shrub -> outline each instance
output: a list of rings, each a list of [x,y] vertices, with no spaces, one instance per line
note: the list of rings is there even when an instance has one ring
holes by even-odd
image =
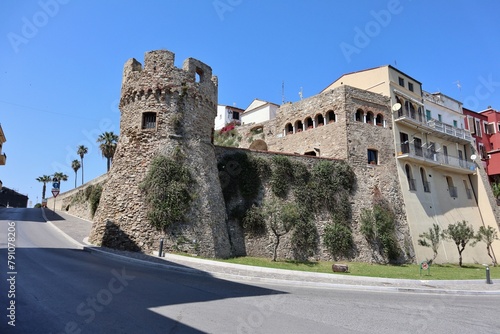
[[[343,256],[347,256],[353,245],[352,231],[349,227],[343,224],[334,223],[332,224],[328,224],[325,228],[323,239],[323,243],[331,255],[335,258]]]
[[[164,230],[174,224],[183,220],[185,215],[188,211],[193,197],[190,190],[194,181],[189,170],[183,165],[182,161],[171,159],[164,156],[157,156],[153,160],[149,170],[144,180],[140,185],[140,189],[144,192],[147,205],[147,215],[151,224],[159,230]]]
[[[89,196],[89,200],[91,212],[91,217],[95,217],[94,216],[99,204],[102,192],[102,186],[100,185],[95,185],[92,187],[92,191]]]
[[[254,235],[260,235],[266,233],[266,225],[264,216],[262,208],[252,205],[252,207],[246,211],[242,220],[243,227],[249,234]]]
[[[315,255],[318,250],[319,239],[319,235],[315,224],[312,220],[302,217],[302,219],[297,221],[294,227],[291,239],[292,249],[294,256],[295,260],[306,261],[310,257]]]

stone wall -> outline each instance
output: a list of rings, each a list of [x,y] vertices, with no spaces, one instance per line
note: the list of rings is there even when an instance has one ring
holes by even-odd
[[[86,198],[87,188],[99,185],[103,186],[107,179],[108,174],[104,174],[78,187],[66,192],[59,194],[56,198],[52,197],[47,199],[47,207],[52,210],[54,207],[54,201],[56,211],[63,211],[83,219],[92,220],[91,210],[88,199]]]
[[[193,58],[185,59],[182,69],[174,67],[174,54],[167,50],[146,52],[144,67],[135,59],[127,61],[124,68],[120,104],[121,115],[120,126],[120,135],[109,178],[104,189],[89,240],[96,244],[116,248],[147,251],[157,250],[160,238],[164,237],[166,250],[199,251],[200,255],[211,257],[228,257],[230,253],[225,220],[225,211],[219,183],[214,151],[211,142],[212,129],[217,107],[217,78],[212,76],[212,68]],[[173,157],[177,151],[185,155],[185,163],[195,180],[192,191],[196,196],[185,222],[179,222],[176,229],[164,233],[153,228],[148,222],[145,195],[139,186],[144,179],[153,158],[158,155]]]

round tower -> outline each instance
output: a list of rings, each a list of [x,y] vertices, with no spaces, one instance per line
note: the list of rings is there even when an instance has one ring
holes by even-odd
[[[230,257],[230,245],[227,232],[225,206],[218,177],[217,164],[211,139],[217,107],[217,80],[209,66],[193,58],[185,59],[182,69],[174,67],[174,54],[164,49],[145,53],[144,67],[135,59],[128,60],[124,65],[120,104],[121,115],[120,124],[120,135],[115,155],[94,221],[90,238],[92,242],[110,247],[148,251],[157,249],[160,238],[165,237],[166,248],[179,248],[179,239],[186,251],[195,249],[201,255],[213,257]],[[151,226],[146,215],[145,193],[138,187],[144,179],[154,156],[161,155],[172,158],[178,151],[182,151],[183,161],[194,179],[191,190],[195,196],[185,221],[172,228],[165,235]]]

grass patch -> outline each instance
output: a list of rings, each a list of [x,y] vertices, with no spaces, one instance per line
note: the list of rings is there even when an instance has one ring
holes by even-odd
[[[225,260],[216,260],[224,262],[279,269],[293,270],[344,275],[388,278],[426,280],[462,280],[485,279],[485,266],[473,264],[464,265],[461,269],[458,265],[452,264],[435,264],[431,266],[429,275],[426,270],[420,275],[420,265],[416,264],[396,265],[385,265],[354,262],[340,262],[349,265],[349,273],[333,273],[331,267],[334,262],[326,262],[322,261],[316,262],[303,262],[284,260],[274,262],[269,259],[252,257],[239,257]],[[490,267],[490,271],[491,279],[500,279],[500,267]]]

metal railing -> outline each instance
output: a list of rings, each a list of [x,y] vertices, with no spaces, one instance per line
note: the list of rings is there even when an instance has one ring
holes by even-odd
[[[457,138],[464,139],[468,141],[472,140],[471,134],[469,130],[457,128],[450,124],[448,124],[433,118],[427,119],[421,112],[420,114],[414,111],[404,110],[403,111],[404,107],[395,113],[395,119],[405,118],[409,118],[416,122],[420,123],[425,126],[435,131],[443,133]]]
[[[414,143],[408,142],[410,143],[398,143],[397,146],[399,149],[398,156],[406,155],[412,157],[422,160],[433,162],[438,165],[447,165],[451,167],[455,167],[472,170],[475,170],[475,165],[473,162],[469,162],[459,157],[448,155],[443,154],[442,152],[438,152],[434,149],[430,149],[421,146]]]

